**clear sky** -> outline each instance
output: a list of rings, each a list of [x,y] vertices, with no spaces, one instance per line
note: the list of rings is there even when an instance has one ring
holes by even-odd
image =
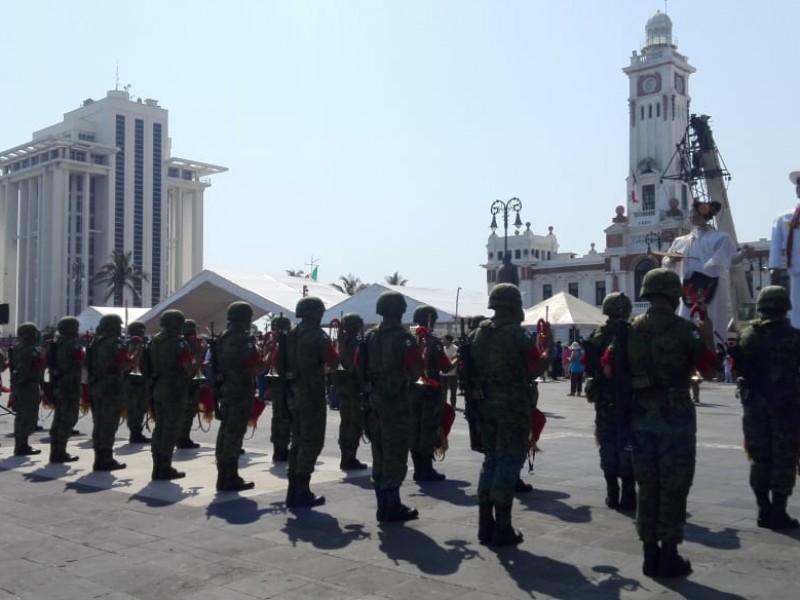
[[[625,204],[628,169],[628,80],[621,70],[643,43],[645,21],[666,4],[660,0],[548,0],[178,1],[43,1],[2,3],[4,61],[0,69],[0,149],[28,142],[34,130],[53,124],[88,97],[99,98],[115,86],[115,69],[134,97],[155,98],[169,111],[173,155],[230,167],[205,194],[205,267],[279,274],[288,269],[306,269],[312,256],[320,260],[319,281],[329,283],[350,272],[371,284],[398,270],[412,286],[485,289],[484,259],[491,201],[518,196],[523,202],[522,218],[540,235],[552,224],[562,250],[585,254],[593,241],[600,251],[616,205]],[[691,79],[692,112],[711,114],[714,136],[733,178],[728,193],[740,242],[768,237],[773,216],[796,203],[788,172],[800,169],[796,142],[800,7],[796,0],[671,0],[667,6],[678,48],[698,70]]]

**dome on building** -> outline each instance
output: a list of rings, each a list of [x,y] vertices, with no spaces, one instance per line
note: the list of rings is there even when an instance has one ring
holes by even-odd
[[[672,22],[667,14],[657,11],[657,13],[647,21],[646,28],[646,39],[645,46],[673,45],[672,40]]]

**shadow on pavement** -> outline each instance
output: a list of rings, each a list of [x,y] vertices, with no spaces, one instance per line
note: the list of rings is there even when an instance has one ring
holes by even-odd
[[[346,547],[352,542],[371,538],[370,533],[364,531],[364,524],[350,524],[341,529],[337,519],[328,514],[314,511],[309,511],[301,515],[289,517],[282,530],[294,547],[299,542],[308,543],[319,549],[327,550],[340,549]]]
[[[522,494],[518,494],[517,498],[521,505],[529,510],[553,516],[565,522],[578,523],[590,522],[591,518],[591,510],[589,506],[573,507],[560,500],[569,498],[570,494],[559,491],[536,488],[532,493]]]
[[[569,591],[581,588],[585,589],[593,584],[573,565],[542,556],[538,556],[516,547],[492,548],[501,564],[518,588],[532,598],[542,594],[559,598],[567,596]],[[620,578],[613,590],[614,583],[609,583],[604,595],[597,597],[608,598],[619,597],[619,593],[626,581]]]
[[[232,525],[245,525],[254,523],[258,521],[262,515],[273,514],[284,514],[285,510],[282,504],[272,505],[266,508],[260,508],[257,502],[248,498],[238,498],[225,502],[213,502],[207,506],[205,511],[207,519],[218,518]]]
[[[189,497],[197,496],[201,487],[193,487],[185,488],[169,481],[151,481],[137,492],[131,495],[127,502],[136,501],[151,507],[164,507],[176,504]]]
[[[474,506],[478,503],[474,494],[468,494],[463,491],[471,486],[470,482],[461,480],[450,479],[446,479],[440,482],[419,483],[420,493],[414,494],[418,496],[422,495],[427,496],[450,503],[457,506]]]
[[[110,472],[91,472],[76,480],[65,484],[65,491],[69,490],[81,494],[92,493],[99,492],[116,488],[128,487],[132,485],[133,479],[118,478]]]
[[[479,553],[467,547],[472,544],[463,540],[450,540],[444,543],[451,548],[440,547],[434,540],[418,530],[405,527],[400,524],[386,524],[380,526],[379,537],[379,549],[396,564],[403,562],[412,564],[424,573],[434,575],[446,575],[454,573],[458,570],[462,561],[479,557]]]
[[[660,579],[656,580],[665,587],[673,591],[677,596],[692,600],[698,599],[707,600],[747,600],[746,597],[718,590],[702,584],[695,582],[690,579]]]
[[[728,527],[725,528],[720,531],[711,531],[709,528],[692,523],[686,523],[684,530],[684,535],[686,540],[712,548],[723,550],[733,550],[741,548],[741,543],[738,530]]]

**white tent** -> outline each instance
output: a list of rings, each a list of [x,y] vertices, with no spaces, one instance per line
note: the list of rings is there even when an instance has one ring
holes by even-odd
[[[458,318],[492,314],[488,308],[488,295],[484,292],[475,292],[460,290],[421,288],[375,283],[352,296],[329,308],[323,317],[323,323],[328,323],[335,318],[339,319],[343,315],[349,313],[359,314],[367,325],[380,323],[381,318],[375,311],[376,302],[379,295],[386,291],[397,291],[405,297],[407,304],[407,309],[403,317],[403,323],[411,324],[414,311],[420,305],[429,305],[434,307],[438,314],[438,324],[446,329],[453,329],[449,325],[455,326]]]
[[[564,292],[560,292],[545,300],[525,310],[525,318],[522,326],[535,326],[539,319],[544,319],[552,325],[564,325],[590,328],[594,328],[606,322],[607,318],[603,313],[601,309]]]
[[[139,320],[150,308],[133,307],[135,308],[116,307],[88,306],[76,317],[79,322],[79,331],[83,333],[89,331],[93,332],[96,328],[102,315],[117,314],[122,320],[124,328],[128,323]]]
[[[154,331],[158,329],[160,315],[167,309],[178,309],[197,322],[200,331],[210,330],[212,322],[217,333],[226,327],[226,310],[231,302],[242,300],[252,304],[255,320],[269,313],[276,315],[281,313],[293,319],[296,304],[304,295],[319,297],[327,308],[348,297],[331,286],[308,279],[298,277],[235,273],[204,270],[171,295],[165,298],[139,319],[146,324],[148,331]]]

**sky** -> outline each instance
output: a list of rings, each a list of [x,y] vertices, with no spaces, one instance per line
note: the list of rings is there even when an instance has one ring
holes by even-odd
[[[621,70],[642,46],[647,19],[666,8],[663,0],[443,0],[283,1],[43,0],[2,4],[4,60],[0,69],[0,148],[7,149],[29,141],[34,131],[57,122],[86,98],[103,98],[108,90],[129,85],[132,97],[155,98],[168,111],[173,156],[225,166],[230,171],[214,176],[205,197],[205,268],[278,274],[319,264],[319,282],[328,283],[350,273],[371,284],[397,271],[414,287],[485,289],[484,261],[493,200],[520,197],[523,218],[538,235],[553,227],[562,252],[587,253],[592,242],[602,251],[615,206],[625,204],[628,169],[628,78]],[[797,112],[800,5],[796,0],[671,0],[666,6],[679,50],[698,71],[689,80],[693,112],[708,114],[717,144],[732,177],[728,193],[740,242],[767,238],[775,215],[794,206],[795,195],[787,173],[799,169]]]

